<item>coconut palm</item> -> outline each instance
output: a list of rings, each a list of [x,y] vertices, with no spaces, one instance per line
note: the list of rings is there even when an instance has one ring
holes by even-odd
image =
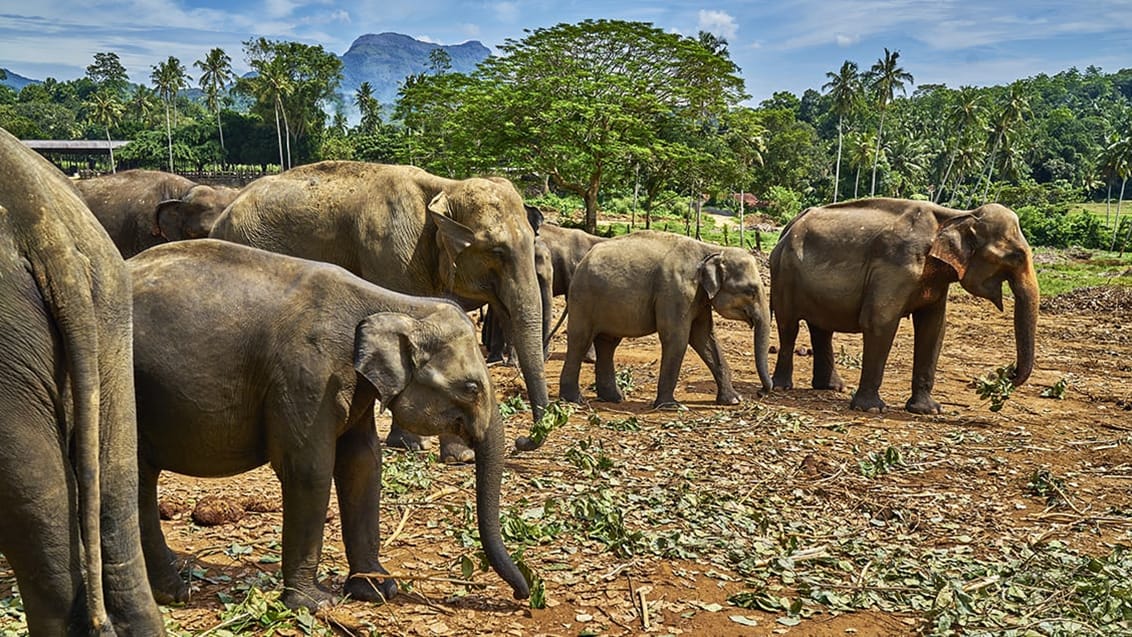
[[[105,129],[110,161],[111,172],[116,172],[116,167],[113,152],[110,129],[120,118],[125,111],[125,107],[119,100],[112,89],[103,89],[92,94],[86,105],[89,110],[90,119],[102,125]]]
[[[361,115],[361,129],[365,132],[370,133],[376,131],[380,124],[380,105],[374,96],[372,86],[368,81],[364,81],[359,86],[355,93],[354,103],[358,108]]]
[[[948,165],[941,180],[933,200],[937,202],[941,199],[943,191],[955,165],[956,158],[971,131],[981,129],[984,110],[982,104],[982,93],[971,87],[962,87],[959,92],[954,103],[949,109],[946,116],[948,124],[956,129],[954,140],[954,146],[950,153]]]
[[[154,90],[144,85],[138,84],[129,98],[128,105],[128,111],[133,119],[147,126],[152,122],[154,114],[159,107],[159,98]]]
[[[1023,82],[1019,81],[1012,84],[1002,103],[1002,107],[993,125],[995,137],[987,163],[987,169],[983,191],[982,200],[986,201],[992,179],[997,154],[1004,142],[1009,140],[1015,126],[1031,113],[1026,92],[1027,88]]]
[[[886,47],[884,57],[878,60],[870,69],[867,75],[867,83],[876,100],[880,115],[874,149],[870,196],[875,196],[877,167],[879,160],[885,115],[888,105],[893,99],[897,91],[905,94],[905,83],[914,83],[913,76],[898,66],[899,51],[889,51]]]
[[[841,69],[837,72],[826,72],[825,77],[830,78],[822,87],[825,91],[829,91],[833,102],[832,112],[838,115],[838,159],[833,170],[833,204],[838,202],[838,189],[841,183],[841,149],[843,145],[843,128],[844,121],[855,110],[860,101],[861,86],[857,63],[847,60],[841,63]]]
[[[867,166],[878,151],[874,149],[872,134],[862,131],[849,133],[846,137],[849,164],[856,169],[853,195],[856,199],[859,195],[859,183],[862,167]]]
[[[1120,228],[1121,206],[1127,182],[1132,173],[1132,136],[1113,136],[1108,138],[1109,142],[1104,151],[1102,158],[1109,170],[1121,181],[1121,185],[1117,202],[1113,227],[1113,238],[1109,248],[1114,251],[1118,232]]]
[[[166,125],[168,146],[169,172],[174,172],[171,130],[170,111],[175,110],[173,106],[178,92],[188,86],[188,78],[185,68],[175,56],[169,56],[166,61],[152,67],[151,78],[159,94],[165,102]]]
[[[231,58],[220,48],[212,48],[203,60],[198,60],[193,65],[202,71],[199,80],[199,86],[204,92],[208,106],[214,110],[217,121],[222,163],[226,165],[226,153],[220,111],[220,92],[228,90],[224,88],[233,80],[234,74],[231,65]]]
[[[843,122],[855,109],[861,99],[861,77],[856,63],[846,60],[837,73],[827,72],[826,76],[831,80],[821,87],[828,91],[833,102],[831,111],[838,116],[838,136],[837,157],[835,167],[833,202],[838,202],[840,175],[840,169],[843,145]]]

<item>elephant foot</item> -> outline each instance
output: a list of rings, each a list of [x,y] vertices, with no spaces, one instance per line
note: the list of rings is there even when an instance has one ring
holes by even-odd
[[[397,427],[392,427],[385,441],[387,446],[414,451],[426,451],[432,448],[432,442],[427,438],[401,429]]]
[[[742,397],[733,390],[728,392],[718,392],[715,400],[716,404],[723,405],[736,405],[742,403]]]
[[[151,590],[154,598],[157,603],[162,605],[177,604],[188,602],[190,591],[189,584],[181,578],[179,571],[175,567],[175,561],[170,561],[166,568],[154,568],[148,570],[148,577]]]
[[[559,396],[560,400],[580,405],[583,405],[583,399],[579,390],[575,389],[560,389],[560,393]]]
[[[850,409],[874,413],[883,413],[887,407],[886,403],[875,392],[864,394],[859,390],[850,401]]]
[[[905,410],[911,413],[937,415],[942,413],[942,409],[941,404],[929,397],[912,397],[907,402],[905,406]]]
[[[469,447],[459,437],[441,436],[440,445],[440,451],[441,461],[447,464],[463,464],[475,462],[475,451]]]
[[[376,603],[383,603],[395,597],[399,591],[396,581],[390,576],[382,579],[358,576],[352,575],[345,581],[344,592],[349,598]],[[386,573],[385,569],[379,567],[375,572]]]
[[[334,595],[317,585],[312,585],[299,588],[290,587],[286,585],[280,599],[286,607],[294,610],[304,606],[314,614],[322,607],[332,604],[335,600]]]
[[[532,451],[541,447],[541,443],[530,437],[526,436],[520,436],[515,439],[514,444],[516,450],[521,451]]]
[[[653,404],[653,408],[664,411],[686,411],[687,409],[684,405],[673,398],[669,399],[662,399],[658,398]]]
[[[609,386],[604,386],[598,385],[596,388],[597,397],[601,401],[613,403],[618,403],[622,402],[624,398],[622,393],[615,385]]]
[[[792,377],[776,375],[772,377],[772,388],[775,390],[789,390],[794,388]]]

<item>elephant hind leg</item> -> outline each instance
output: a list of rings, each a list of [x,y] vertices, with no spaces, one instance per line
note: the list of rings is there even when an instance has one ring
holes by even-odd
[[[815,327],[811,325],[809,329],[813,354],[812,388],[817,389],[828,389],[840,392],[844,390],[845,384],[837,372],[832,345],[833,332]]]
[[[890,325],[886,325],[874,330],[866,330],[863,334],[863,347],[862,368],[859,386],[850,403],[851,409],[880,413],[888,407],[879,395],[879,388],[882,384],[885,366],[899,324],[896,320]]]

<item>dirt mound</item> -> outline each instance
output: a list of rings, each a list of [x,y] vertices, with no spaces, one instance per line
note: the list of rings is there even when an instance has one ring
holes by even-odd
[[[1098,286],[1092,287],[1080,288],[1064,294],[1042,300],[1040,306],[1041,312],[1058,313],[1087,313],[1132,314],[1132,286]]]

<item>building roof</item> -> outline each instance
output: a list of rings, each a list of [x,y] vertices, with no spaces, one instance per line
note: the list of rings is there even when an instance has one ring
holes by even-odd
[[[21,140],[25,145],[39,152],[64,153],[80,154],[89,153],[107,152],[109,148],[117,149],[129,143],[129,140],[114,140],[110,141],[104,140]]]

